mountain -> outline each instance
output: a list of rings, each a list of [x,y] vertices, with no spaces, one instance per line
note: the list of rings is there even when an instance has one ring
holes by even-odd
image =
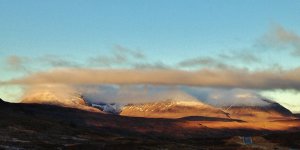
[[[231,118],[246,120],[271,120],[284,119],[293,117],[293,116],[292,112],[278,103],[275,102],[271,100],[266,99],[262,99],[260,100],[266,103],[263,105],[257,106],[259,105],[253,106],[249,106],[245,105],[241,106],[236,106],[232,105],[232,106],[223,107],[223,111],[224,111],[229,114]]]
[[[118,105],[115,103],[100,103],[102,102],[96,103],[92,103],[86,100],[84,96],[80,94],[80,93],[73,90],[61,88],[55,89],[57,88],[52,88],[46,89],[48,88],[44,89],[36,90],[35,91],[23,97],[23,99],[20,103],[30,103],[45,104],[54,105],[73,108],[96,112],[104,112],[112,114],[119,114],[120,110]]]
[[[287,120],[271,121],[249,122],[243,122],[232,119],[196,116],[177,119],[132,117],[107,114],[108,113],[93,112],[75,108],[64,107],[56,105],[19,103],[9,103],[0,100],[0,149],[192,149],[254,149],[258,147],[264,149],[286,149],[290,148],[299,149],[300,132],[300,120]],[[244,136],[252,136],[255,144],[251,145],[245,145],[241,139]],[[187,106],[196,104],[176,101],[176,105]]]
[[[32,103],[43,104],[56,105],[65,107],[76,108],[80,109],[85,110],[96,112],[100,112],[102,111],[98,109],[90,106],[89,105],[83,98],[83,97],[80,93],[74,92],[60,92],[49,90],[41,90],[28,95],[27,95],[22,99],[21,103]]]
[[[95,112],[103,112],[113,114],[119,114],[123,116],[145,117],[150,118],[179,118],[191,116],[216,117],[217,118],[230,118],[234,119],[247,121],[268,120],[283,120],[289,118],[293,118],[292,113],[281,105],[273,101],[266,99],[261,99],[261,105],[235,105],[224,107],[218,108],[201,102],[196,100],[188,100],[172,99],[161,101],[147,103],[133,104],[126,105],[121,108],[117,104],[113,103],[91,103],[87,102],[81,94],[77,92],[72,90],[50,89],[43,89],[39,90],[36,90],[32,93],[24,96],[22,102],[23,103],[30,103],[47,104],[60,106],[80,109]]]
[[[228,118],[242,120],[247,121],[270,120],[281,120],[290,119],[294,118],[292,112],[287,109],[278,103],[267,99],[261,99],[264,105],[232,105],[230,106],[217,108],[201,102],[193,100],[193,101],[168,100],[149,103],[134,104],[130,104],[123,107],[120,115],[127,116],[143,117],[152,118],[179,118],[191,116],[215,117],[220,118]]]
[[[167,100],[163,101],[160,101],[147,103],[135,104],[130,104],[123,107],[121,112],[120,115],[127,116],[143,117],[154,118],[180,118],[190,116],[200,116],[213,117],[224,118],[228,118],[227,114],[221,110],[212,106],[202,103],[203,102],[193,100],[193,101],[168,100]]]

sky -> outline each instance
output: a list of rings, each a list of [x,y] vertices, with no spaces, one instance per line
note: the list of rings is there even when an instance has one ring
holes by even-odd
[[[295,112],[300,112],[300,78],[296,76],[300,71],[300,1],[296,0],[229,0],[225,1],[213,0],[204,1],[200,0],[165,0],[161,1],[155,0],[100,0],[55,0],[47,1],[29,0],[25,1],[17,0],[0,0],[0,97],[9,101],[18,101],[24,91],[24,87],[40,84],[70,84],[74,85],[107,84],[114,86],[155,84],[157,86],[187,86],[199,88],[203,91],[212,91],[205,88],[211,88],[228,91],[239,89],[247,90],[274,99]]]

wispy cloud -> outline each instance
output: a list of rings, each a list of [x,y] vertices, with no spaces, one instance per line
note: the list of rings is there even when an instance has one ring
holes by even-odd
[[[185,59],[178,63],[177,65],[184,68],[187,67],[210,67],[217,68],[234,68],[238,67],[234,64],[237,63],[248,63],[246,64],[253,63],[259,63],[262,61],[257,56],[249,52],[243,52],[233,51],[229,51],[231,52],[217,54],[214,56],[207,56],[197,57]]]
[[[82,65],[75,61],[72,61],[66,58],[60,57],[62,56],[52,55],[45,55],[37,57],[32,57],[16,55],[10,55],[12,56],[8,56],[5,61],[6,65],[6,69],[10,70],[8,71],[24,72],[29,73],[35,70],[32,68],[37,68],[41,66],[45,69],[52,68],[75,68],[82,67]]]
[[[100,55],[89,58],[89,63],[94,66],[106,67],[110,67],[116,65],[129,65],[132,63],[137,62],[135,61],[145,60],[146,58],[145,53],[144,55],[141,51],[137,50],[130,49],[120,45],[114,45],[111,55]]]
[[[251,52],[244,50],[245,51],[240,52],[242,51],[232,51],[229,53],[223,53],[218,55],[219,59],[221,59],[223,61],[232,61],[230,62],[234,61],[246,63],[256,63],[261,62],[260,58]]]
[[[16,55],[10,55],[12,56],[8,56],[6,59],[7,69],[11,70],[20,71],[20,70],[22,71],[26,70],[25,65],[24,65],[27,59],[28,58]]]
[[[133,66],[133,68],[138,69],[170,69],[174,68],[162,62],[156,62],[154,63],[138,63],[132,64]]]
[[[136,50],[130,49],[121,45],[117,44],[115,44],[113,49],[117,52],[119,52],[119,54],[126,54],[134,58],[139,59],[144,59],[146,58],[145,54],[138,50]]]
[[[228,65],[224,63],[217,59],[210,57],[198,57],[194,58],[186,59],[178,63],[178,66],[183,67],[204,67],[202,66],[209,67],[224,68],[228,68]]]
[[[61,57],[62,56],[52,55],[46,55],[39,57],[35,59],[35,61],[36,63],[41,62],[47,64],[45,65],[50,65],[52,67],[79,67],[81,66],[78,62],[69,60],[69,59]]]
[[[292,31],[289,31],[282,26],[280,25],[273,25],[271,29],[260,39],[259,40],[258,45],[262,46],[265,48],[271,48],[277,50],[290,50],[292,55],[295,55],[300,56],[300,36],[296,33]]]

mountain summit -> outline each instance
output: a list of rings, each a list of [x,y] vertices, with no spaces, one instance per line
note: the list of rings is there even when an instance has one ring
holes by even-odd
[[[90,106],[88,104],[83,98],[83,97],[80,93],[74,92],[63,92],[59,91],[59,92],[51,90],[40,90],[33,93],[26,95],[21,102],[24,103],[28,103],[47,104],[60,106],[74,108],[90,111],[96,112],[100,112],[102,111],[98,109]]]
[[[229,116],[236,119],[249,120],[270,120],[283,119],[288,118],[293,116],[292,112],[281,105],[271,100],[262,98],[261,101],[262,101],[266,104],[259,106],[249,106],[245,105],[241,106],[236,106],[234,105],[226,107],[223,107],[223,111],[224,111],[229,114],[231,115]]]

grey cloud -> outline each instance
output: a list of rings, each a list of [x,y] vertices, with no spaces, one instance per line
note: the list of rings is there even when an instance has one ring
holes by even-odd
[[[178,63],[178,66],[183,67],[201,67],[206,66],[210,67],[223,68],[227,68],[230,66],[222,62],[221,61],[211,57],[197,57],[195,58],[186,59]]]
[[[172,67],[167,65],[162,62],[157,62],[155,63],[137,63],[133,64],[133,67],[136,69],[171,69]]]
[[[219,58],[225,61],[238,61],[248,63],[256,63],[261,61],[257,56],[249,52],[244,51],[244,52],[233,51],[229,54],[227,53],[219,54],[218,56]]]
[[[80,64],[76,63],[78,62],[68,60],[68,59],[60,57],[61,56],[51,55],[47,55],[40,57],[38,59],[37,58],[38,62],[43,62],[51,66],[56,67],[80,67]]]
[[[178,66],[183,67],[205,67],[224,68],[235,68],[235,67],[234,63],[238,62],[249,63],[258,63],[262,61],[255,55],[249,52],[244,52],[232,51],[229,53],[223,53],[219,54],[214,57],[210,57],[206,56],[202,57],[198,57],[186,59],[178,63]]]
[[[8,65],[8,69],[10,70],[21,71],[25,71],[26,69],[25,64],[27,60],[28,62],[28,58],[16,55],[10,55],[12,56],[8,56],[6,59],[6,64]]]
[[[140,51],[127,48],[120,45],[114,45],[113,49],[112,50],[112,54],[110,55],[101,55],[90,58],[89,59],[90,64],[97,66],[97,65],[101,66],[108,67],[115,65],[129,65],[134,62],[144,60],[146,59],[146,56]]]
[[[296,33],[295,32],[286,30],[285,28],[279,25],[274,25],[269,32],[268,32],[261,38],[259,40],[257,45],[261,46],[265,48],[270,48],[278,50],[291,50],[291,54],[300,56],[300,36]]]
[[[215,60],[209,57],[204,57],[206,58],[197,57],[199,58],[194,58],[183,60],[183,61],[179,63],[179,65],[184,67],[191,66],[206,65],[215,63]]]
[[[52,67],[69,67],[67,68],[74,67],[80,67],[81,65],[74,61],[71,61],[65,58],[59,57],[61,56],[51,55],[47,55],[36,57],[32,57],[34,58],[28,57],[15,55],[11,55],[6,58],[7,69],[17,71],[24,71],[28,73],[30,73],[32,68],[33,68],[36,66],[43,66],[43,68]]]
[[[90,58],[89,57],[89,62],[94,65],[106,66],[106,67],[118,64],[121,64],[128,63],[128,62],[127,58],[121,55],[116,55],[112,56],[98,56]]]
[[[130,49],[120,45],[114,45],[114,51],[124,54],[126,54],[130,56],[138,59],[142,59],[146,58],[145,53],[144,55],[141,51],[135,50]]]

